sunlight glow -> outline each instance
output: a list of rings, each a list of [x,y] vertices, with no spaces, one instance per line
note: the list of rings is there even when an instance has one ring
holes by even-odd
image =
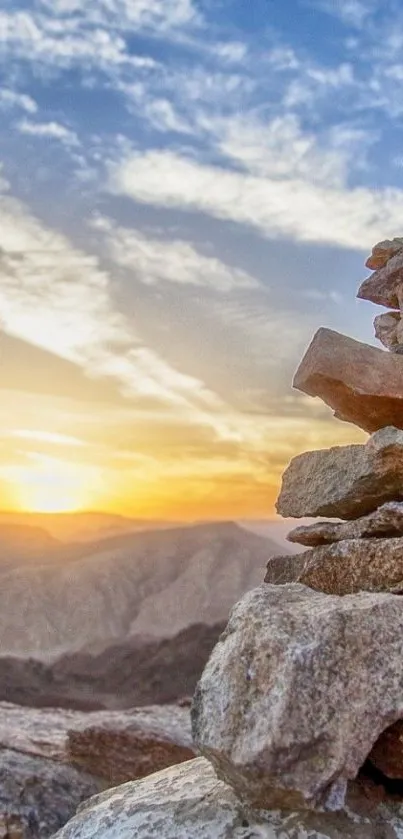
[[[96,470],[86,466],[72,465],[64,461],[40,455],[35,455],[31,464],[25,465],[12,466],[2,472],[11,484],[20,509],[29,512],[71,512],[84,509],[94,503],[97,493]]]

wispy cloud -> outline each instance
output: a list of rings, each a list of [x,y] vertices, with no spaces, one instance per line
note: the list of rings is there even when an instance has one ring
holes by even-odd
[[[253,228],[266,237],[287,237],[295,240],[334,244],[342,247],[364,249],[382,236],[385,229],[390,231],[390,235],[399,235],[403,210],[403,191],[397,189],[373,190],[369,188],[350,188],[346,185],[331,187],[316,183],[313,177],[259,177],[246,173],[236,172],[216,166],[209,166],[173,153],[156,151],[143,154],[134,154],[112,170],[110,184],[112,190],[142,203],[186,210],[196,210],[219,219],[228,219]]]
[[[28,113],[33,114],[37,112],[38,108],[37,104],[31,96],[9,88],[0,88],[0,109],[11,109],[18,108]]]
[[[76,437],[56,432],[43,431],[28,429],[15,429],[10,432],[10,436],[19,439],[30,441],[47,443],[59,446],[64,446],[81,447],[85,445],[84,441]]]
[[[146,285],[155,285],[166,282],[179,285],[198,286],[225,293],[237,289],[255,289],[259,287],[257,279],[239,268],[231,267],[214,257],[204,255],[195,249],[190,243],[178,239],[170,240],[143,235],[139,230],[125,228],[104,217],[98,217],[92,222],[92,227],[101,233],[101,245],[114,263],[129,269],[137,280]]]
[[[48,138],[58,141],[67,146],[71,147],[79,145],[79,141],[76,133],[59,123],[53,121],[45,123],[35,122],[24,119],[17,124],[18,130],[22,133],[41,138]]]
[[[224,401],[199,379],[172,366],[138,338],[132,324],[116,307],[112,299],[110,274],[100,268],[98,259],[77,249],[64,237],[43,226],[17,202],[3,196],[0,212],[0,263],[2,274],[0,290],[0,316],[3,327],[7,332],[75,363],[93,377],[110,377],[119,383],[128,399],[152,399],[161,410],[173,410],[182,414],[190,422],[204,423],[215,429],[215,433],[224,437],[239,433]]]

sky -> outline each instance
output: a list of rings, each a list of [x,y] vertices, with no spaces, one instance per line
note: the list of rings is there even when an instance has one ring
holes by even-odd
[[[187,519],[272,517],[281,474],[291,457],[304,450],[361,441],[365,434],[335,419],[326,407],[291,388],[293,374],[317,327],[324,325],[373,344],[373,305],[354,299],[359,284],[368,274],[364,261],[375,241],[403,234],[403,7],[390,0],[25,0],[2,0],[0,15],[0,508],[20,510],[102,509],[148,518]]]

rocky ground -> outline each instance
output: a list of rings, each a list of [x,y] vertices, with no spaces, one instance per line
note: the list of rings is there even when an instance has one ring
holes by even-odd
[[[58,709],[48,710],[22,708],[8,703],[0,703],[0,839],[45,839],[65,824],[74,814],[79,804],[91,796],[109,787],[138,778],[194,757],[190,728],[189,709],[176,706],[154,706],[118,712],[83,713]]]

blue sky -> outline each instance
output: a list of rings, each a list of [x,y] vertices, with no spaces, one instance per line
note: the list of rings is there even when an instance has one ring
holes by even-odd
[[[292,374],[316,327],[326,325],[372,343],[374,306],[354,300],[357,287],[367,273],[362,263],[374,242],[403,233],[403,8],[390,0],[213,0],[39,0],[32,2],[3,1],[0,12],[0,322],[3,329],[0,385],[4,396],[0,414],[0,486],[6,503],[21,504],[21,481],[53,467],[62,474],[67,462],[79,462],[81,471],[66,482],[72,485],[108,481],[115,487],[116,506],[128,509],[128,486],[138,486],[130,510],[160,514],[167,506],[166,481],[171,482],[176,516],[190,493],[189,515],[212,508],[241,511],[246,494],[244,514],[270,512],[281,470],[291,455],[304,448],[358,438],[353,428],[334,421],[326,408],[290,390]],[[109,503],[83,492],[79,503]]]

